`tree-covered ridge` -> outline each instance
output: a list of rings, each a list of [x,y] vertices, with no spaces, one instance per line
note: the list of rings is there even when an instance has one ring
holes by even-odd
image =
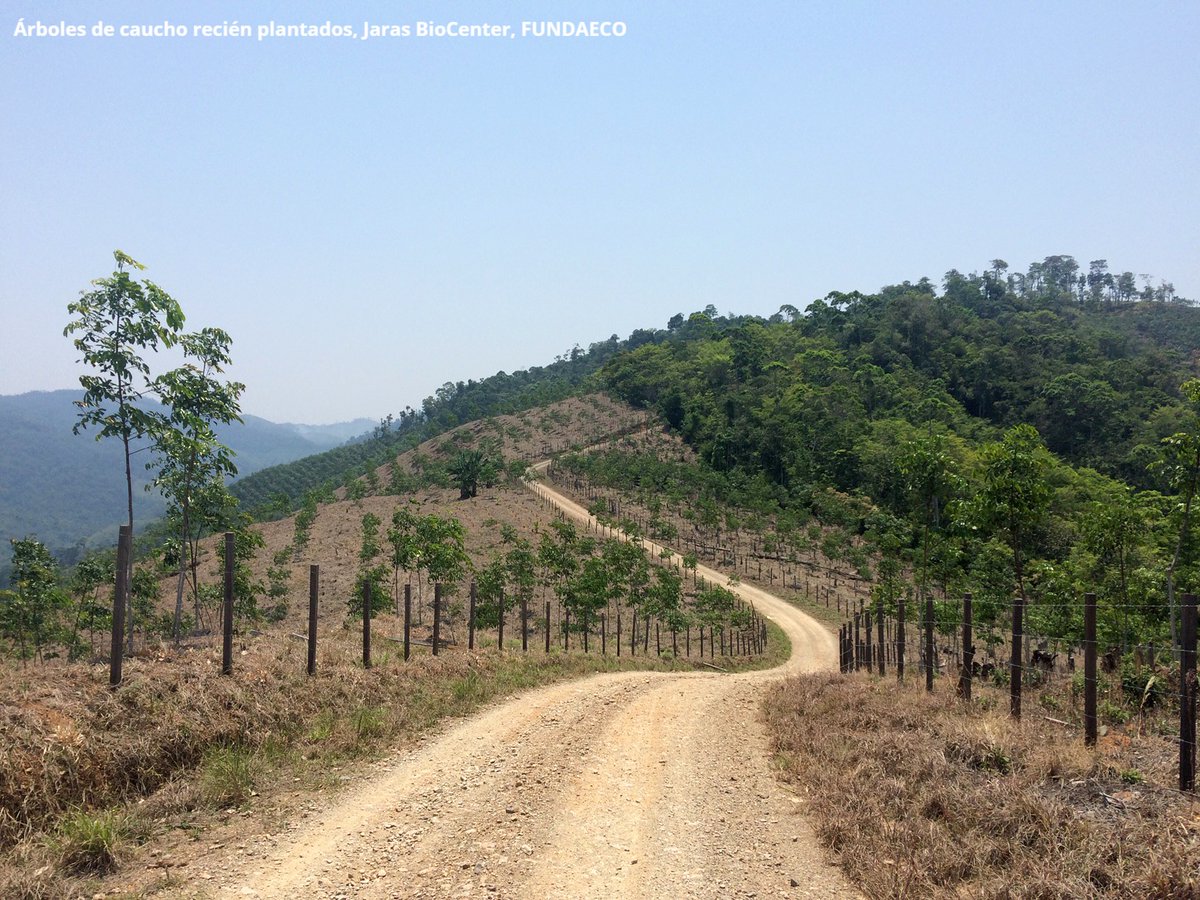
[[[803,552],[808,517],[860,536],[874,550],[876,597],[890,608],[906,589],[952,596],[973,590],[982,623],[995,622],[1015,594],[1032,602],[1032,621],[1048,636],[1073,636],[1080,626],[1079,601],[1084,591],[1097,590],[1106,611],[1106,640],[1168,638],[1176,591],[1199,587],[1190,512],[1200,457],[1190,338],[1200,326],[1200,311],[1171,295],[1126,298],[1118,289],[1047,277],[1006,278],[998,264],[982,276],[948,273],[941,293],[928,280],[885,288],[876,295],[832,294],[803,313],[787,306],[771,319],[718,316],[712,308],[672,322],[605,366],[601,375],[612,394],[661,413],[717,478],[702,493],[741,508],[739,515],[768,515],[793,553]],[[593,483],[616,485],[625,480],[588,466]],[[1063,258],[1055,256],[1033,273],[1063,271]]]
[[[988,433],[989,427],[1033,423],[1052,452],[1141,486],[1156,485],[1146,467],[1161,439],[1177,430],[1187,414],[1178,386],[1194,373],[1192,355],[1200,342],[1200,311],[1161,288],[1128,295],[1116,286],[1129,280],[1120,275],[1109,286],[1098,263],[1080,286],[1066,257],[1052,257],[1023,276],[1004,276],[1002,260],[982,275],[947,273],[940,293],[928,279],[887,287],[874,295],[833,293],[802,313],[788,306],[770,319],[716,316],[714,310],[673,319],[674,328],[653,334],[643,346],[610,362],[603,373],[611,390],[634,403],[655,406],[718,469],[764,470],[784,488],[829,480],[844,489],[862,488],[871,478],[870,442],[903,425],[938,426],[970,440]]]

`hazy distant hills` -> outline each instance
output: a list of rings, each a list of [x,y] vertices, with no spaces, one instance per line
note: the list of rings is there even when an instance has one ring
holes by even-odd
[[[9,538],[35,535],[53,549],[66,549],[101,530],[125,521],[125,497],[123,466],[119,440],[95,441],[93,432],[72,434],[78,411],[73,402],[81,395],[75,390],[0,395],[0,567],[10,559]],[[368,418],[330,425],[279,424],[247,414],[244,424],[221,428],[220,439],[236,451],[240,475],[323,451],[369,431],[376,424]],[[135,515],[142,523],[163,513],[163,500],[155,493],[142,489],[149,479],[144,467],[149,453],[135,455]]]

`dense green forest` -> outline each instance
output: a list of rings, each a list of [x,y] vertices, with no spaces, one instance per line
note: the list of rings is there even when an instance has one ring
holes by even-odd
[[[1069,257],[1051,257],[1022,276],[1008,276],[1002,260],[982,275],[947,272],[941,292],[927,280],[887,287],[876,294],[831,294],[802,313],[788,306],[769,319],[717,315],[713,309],[673,319],[668,329],[607,363],[599,375],[607,389],[637,406],[655,408],[697,452],[711,475],[703,479],[710,497],[797,525],[811,516],[859,534],[877,552],[876,592],[888,603],[903,589],[902,562],[919,589],[936,587],[946,597],[971,589],[993,621],[1016,593],[1033,603],[1042,632],[1068,636],[1077,628],[1079,597],[1094,589],[1107,604],[1110,641],[1166,637],[1174,585],[1198,587],[1190,509],[1199,466],[1197,389],[1183,387],[1196,375],[1193,356],[1200,333],[1200,311],[1167,289],[1132,292],[1129,273],[1111,279],[1099,261],[1082,277]],[[621,482],[610,461],[589,466],[589,476]],[[673,474],[660,467],[648,490],[670,492]]]
[[[1200,345],[1200,312],[1183,301],[1118,301],[1106,294],[1065,292],[1028,278],[1000,280],[994,271],[980,276],[948,273],[940,295],[928,280],[888,287],[875,294],[830,294],[800,314],[788,306],[770,320],[697,313],[651,343],[614,361],[604,371],[605,385],[636,405],[654,406],[717,468],[762,472],[788,489],[827,482],[875,495],[888,489],[871,474],[871,437],[885,441],[900,424],[942,429],[970,439],[988,435],[988,427],[1033,423],[1051,450],[1073,464],[1090,466],[1143,487],[1156,486],[1147,468],[1161,439],[1178,430],[1186,410],[1178,386],[1193,374],[1192,352]]]

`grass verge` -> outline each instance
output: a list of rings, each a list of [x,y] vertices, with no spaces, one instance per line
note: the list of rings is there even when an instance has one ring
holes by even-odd
[[[1200,806],[1195,799],[1143,780],[1140,767],[1163,752],[1161,737],[1106,736],[1096,751],[1085,748],[1079,735],[1033,713],[1018,723],[991,697],[965,705],[953,697],[953,686],[940,680],[933,694],[916,684],[862,675],[819,674],[790,679],[770,692],[764,706],[783,775],[799,785],[816,830],[848,875],[869,897],[974,897],[1017,898],[1086,897],[1190,898],[1200,896]]]
[[[103,874],[119,865],[124,854],[154,831],[172,827],[203,828],[216,812],[251,806],[281,784],[318,788],[340,783],[335,773],[341,761],[370,755],[414,739],[445,718],[465,715],[490,702],[528,688],[600,672],[630,670],[677,671],[708,669],[696,660],[652,657],[576,652],[447,652],[436,658],[422,652],[405,664],[397,655],[367,671],[355,662],[356,636],[343,631],[323,638],[317,676],[304,676],[304,645],[266,636],[241,648],[232,678],[222,678],[210,653],[170,653],[127,661],[125,685],[110,692],[105,668],[64,667],[39,671],[37,680],[10,669],[0,687],[0,730],[13,739],[0,744],[0,882],[0,897],[46,897],[87,892],[79,878]],[[791,652],[785,636],[772,626],[767,653],[760,657],[722,658],[704,661],[729,671],[777,665]]]

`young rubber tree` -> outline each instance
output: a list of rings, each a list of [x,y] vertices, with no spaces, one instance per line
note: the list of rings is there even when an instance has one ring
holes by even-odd
[[[584,633],[590,633],[591,624],[595,616],[607,606],[612,588],[609,569],[602,557],[595,556],[585,559],[580,567],[564,584],[563,605],[574,614],[574,630]]]
[[[58,633],[60,612],[68,603],[67,595],[59,588],[57,564],[44,544],[33,538],[11,540],[13,553],[11,583],[13,591],[3,623],[10,636],[18,646],[20,658],[25,659],[30,654],[26,641],[33,640],[32,652],[44,661],[43,649]]]
[[[1193,507],[1200,482],[1200,430],[1193,415],[1192,427],[1162,440],[1162,457],[1157,465],[1170,487],[1179,496],[1175,511],[1177,527],[1172,558],[1167,568],[1166,585],[1172,644],[1177,645],[1176,577],[1179,569],[1190,559],[1193,552]],[[1181,389],[1193,412],[1200,410],[1200,380],[1192,379],[1182,384]]]
[[[507,579],[512,588],[514,604],[528,612],[529,607],[532,602],[537,582],[537,559],[532,543],[525,538],[517,538],[504,556]]]
[[[155,460],[147,466],[159,470],[154,483],[174,507],[177,514],[180,547],[173,632],[175,643],[180,641],[185,581],[189,563],[194,566],[196,527],[207,523],[194,520],[194,493],[202,486],[237,475],[232,451],[217,440],[213,426],[240,420],[239,400],[245,385],[235,382],[224,382],[217,377],[229,363],[230,338],[223,330],[206,328],[196,333],[183,335],[179,340],[187,363],[155,379],[152,386],[166,408],[166,415],[156,423],[153,432]]]
[[[929,594],[930,547],[932,538],[941,525],[942,513],[954,493],[956,482],[951,472],[952,463],[939,436],[932,436],[909,442],[902,448],[897,467],[913,505],[915,518],[921,533],[921,565],[918,585],[920,598]]]
[[[402,569],[411,581],[411,572],[419,571],[421,555],[420,541],[417,534],[417,525],[421,517],[409,507],[399,507],[393,513],[391,526],[387,532],[387,540],[391,549],[391,561],[393,569],[393,591],[396,598],[400,598],[399,574]],[[397,616],[402,615],[398,607]],[[418,601],[418,612],[421,608]]]
[[[72,658],[80,655],[85,648],[94,653],[96,631],[110,622],[111,613],[107,604],[101,601],[99,592],[102,587],[113,583],[115,558],[109,553],[91,553],[77,563],[72,574],[70,587],[75,601],[75,616],[68,645]],[[79,633],[86,628],[91,639],[86,647],[81,642]]]
[[[68,305],[68,312],[75,317],[64,329],[64,336],[75,335],[74,346],[82,354],[81,361],[98,373],[79,377],[85,396],[75,404],[81,409],[75,432],[98,426],[97,438],[118,437],[123,445],[126,477],[128,525],[133,526],[131,442],[148,434],[159,420],[157,414],[137,405],[149,392],[150,368],[142,353],[174,345],[185,320],[180,305],[152,281],[135,282],[126,268],[142,270],[146,267],[117,249],[114,253],[118,268],[109,278],[93,281],[94,290],[82,294],[79,300]]]
[[[421,560],[431,583],[441,584],[448,594],[453,592],[457,584],[466,574],[470,568],[470,559],[465,549],[465,531],[461,522],[455,518],[444,518],[434,515],[421,517],[417,529]]]
[[[137,282],[128,270],[142,270],[146,267],[119,250],[113,252],[118,267],[111,277],[93,281],[93,290],[82,293],[79,300],[68,305],[68,311],[73,317],[64,330],[64,336],[74,335],[74,345],[81,355],[80,361],[96,373],[79,377],[85,396],[75,404],[81,409],[74,433],[96,427],[97,439],[114,437],[122,441],[127,501],[127,523],[132,531],[134,522],[132,465],[133,443],[149,434],[161,420],[160,414],[138,403],[149,395],[150,367],[143,355],[174,344],[185,320],[179,304],[149,279]],[[128,640],[132,650],[133,618],[131,609],[128,616]]]
[[[1010,548],[1017,591],[1023,604],[1027,599],[1025,568],[1033,547],[1034,537],[1048,510],[1052,494],[1048,479],[1050,459],[1038,433],[1031,425],[1023,424],[1009,429],[1000,441],[984,446],[982,454],[984,483],[975,500],[977,514],[984,529],[1001,537]]]

